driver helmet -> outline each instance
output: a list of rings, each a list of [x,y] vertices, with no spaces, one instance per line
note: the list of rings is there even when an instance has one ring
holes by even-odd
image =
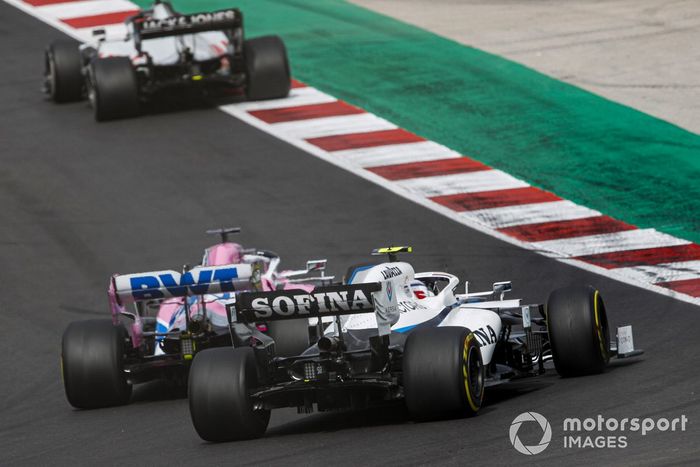
[[[416,280],[411,282],[410,286],[413,293],[415,297],[419,299],[423,299],[427,297],[432,297],[436,295],[427,287],[425,283],[420,281]]]

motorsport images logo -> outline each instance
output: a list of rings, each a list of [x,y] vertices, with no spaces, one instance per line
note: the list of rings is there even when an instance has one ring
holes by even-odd
[[[550,443],[552,436],[552,432],[551,425],[545,417],[536,412],[524,412],[517,416],[513,421],[510,427],[509,434],[511,443],[516,450],[521,453],[527,455],[535,455],[540,453],[546,449]],[[528,446],[524,445],[518,436],[518,433],[524,423],[527,430],[537,426],[542,432],[542,436],[538,444]],[[534,423],[525,423],[527,422],[536,422]]]
[[[608,417],[599,414],[595,417],[581,418],[567,418],[563,420],[563,448],[568,449],[578,449],[627,448],[629,444],[628,436],[632,434],[639,434],[643,437],[653,432],[685,432],[689,419],[685,414],[674,418],[626,417],[622,418]],[[536,412],[524,412],[517,416],[510,425],[509,436],[512,445],[520,453],[526,455],[535,455],[544,451],[549,445],[552,440],[552,429],[548,420],[542,415]],[[539,442],[533,445],[525,445],[518,434],[522,435],[525,440],[535,440],[541,431],[541,438]]]

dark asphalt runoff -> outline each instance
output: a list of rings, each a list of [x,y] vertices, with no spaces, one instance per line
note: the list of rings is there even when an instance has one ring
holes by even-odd
[[[42,465],[107,464],[166,465],[392,465],[441,464],[463,465],[501,464],[630,464],[691,463],[700,458],[700,371],[698,307],[588,273],[475,232],[307,154],[238,121],[213,108],[146,116],[130,120],[96,125],[86,103],[54,106],[40,94],[43,48],[62,34],[0,1],[0,217],[0,464]],[[165,384],[139,386],[129,406],[90,411],[72,410],[64,397],[59,368],[59,347],[63,329],[73,320],[108,317],[106,290],[110,274],[175,268],[200,260],[202,249],[214,240],[202,232],[209,227],[243,226],[242,243],[279,252],[286,267],[299,267],[306,259],[327,257],[332,272],[340,275],[350,263],[366,260],[370,249],[389,244],[413,244],[416,253],[409,259],[418,270],[446,270],[472,282],[472,290],[489,288],[492,281],[513,280],[513,294],[531,302],[543,302],[551,289],[577,282],[598,286],[606,300],[612,325],[633,323],[636,344],[647,351],[641,359],[615,362],[603,375],[563,380],[554,373],[488,391],[486,405],[476,418],[420,424],[411,422],[401,405],[378,410],[297,415],[295,410],[274,411],[268,434],[260,440],[215,445],[202,442],[190,424],[187,401]],[[564,449],[563,419],[595,417],[599,414],[608,417],[688,417],[686,432],[601,433],[627,436],[627,448]],[[515,416],[526,411],[536,411],[549,419],[554,434],[545,452],[531,458],[514,451],[507,432]],[[535,444],[542,435],[532,423],[518,433],[525,444]]]

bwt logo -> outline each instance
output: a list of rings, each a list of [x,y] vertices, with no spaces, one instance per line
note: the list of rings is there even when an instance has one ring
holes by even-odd
[[[524,412],[517,416],[513,421],[510,427],[509,434],[510,440],[514,448],[519,452],[526,455],[535,455],[541,453],[547,448],[551,441],[552,435],[551,425],[545,417],[538,413],[534,412]],[[527,422],[535,422],[542,432],[542,436],[538,444],[529,446],[524,445],[518,436],[519,429]],[[527,423],[526,426],[533,427],[533,423]]]
[[[219,292],[235,292],[233,280],[238,278],[238,272],[236,268],[215,269],[205,269],[189,271],[183,274],[163,273],[156,275],[146,275],[131,277],[130,282],[133,299],[139,301],[165,298],[165,291],[172,296],[203,295],[208,292],[211,284],[217,281],[220,285]]]

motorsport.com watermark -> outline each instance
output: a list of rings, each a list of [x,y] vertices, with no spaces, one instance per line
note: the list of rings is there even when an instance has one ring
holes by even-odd
[[[626,448],[628,444],[628,433],[640,433],[642,437],[654,431],[663,432],[686,431],[688,420],[686,414],[671,419],[663,417],[656,418],[648,417],[619,418],[607,417],[599,414],[595,417],[583,418],[565,418],[562,425],[563,437],[563,447],[568,449],[593,448]],[[548,420],[538,412],[524,412],[516,417],[510,426],[509,435],[511,443],[518,452],[527,455],[535,455],[545,450],[550,444],[552,437],[552,428]],[[524,445],[519,436],[520,431],[533,430],[542,434],[539,442],[534,445]]]

